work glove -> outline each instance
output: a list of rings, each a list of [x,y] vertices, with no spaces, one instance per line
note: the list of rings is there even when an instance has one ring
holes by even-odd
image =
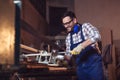
[[[77,55],[81,53],[80,52],[85,48],[80,44],[71,51],[69,52],[73,55]]]

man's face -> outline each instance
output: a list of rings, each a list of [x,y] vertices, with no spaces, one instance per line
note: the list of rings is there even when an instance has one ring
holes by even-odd
[[[68,16],[67,16],[63,18],[62,21],[62,22],[64,26],[67,30],[69,33],[71,31],[73,27],[76,22],[76,19],[72,19]]]

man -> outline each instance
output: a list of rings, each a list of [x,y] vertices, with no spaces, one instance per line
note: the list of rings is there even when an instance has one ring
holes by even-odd
[[[77,19],[74,13],[70,11],[69,11],[65,13],[64,14],[62,18],[62,22],[64,26],[67,30],[68,34],[66,38],[66,51],[67,53],[65,54],[71,56],[76,55],[77,74],[79,80],[103,80],[103,76],[102,61],[101,55],[100,55],[98,47],[96,47],[96,43],[101,40],[101,36],[100,36],[99,32],[96,27],[95,27],[89,23],[79,24],[77,21]]]

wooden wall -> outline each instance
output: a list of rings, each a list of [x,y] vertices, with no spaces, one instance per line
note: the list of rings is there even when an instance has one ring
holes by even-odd
[[[40,44],[44,41],[46,41],[45,36],[47,23],[46,21],[37,11],[29,1],[30,0],[22,0],[21,15],[21,43],[26,45],[32,47],[39,49],[40,49]]]

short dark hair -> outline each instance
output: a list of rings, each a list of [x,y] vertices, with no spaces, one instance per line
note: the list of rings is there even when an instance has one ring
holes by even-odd
[[[74,12],[70,11],[67,11],[63,14],[62,19],[66,17],[67,16],[68,16],[72,19],[77,17],[76,16]]]

